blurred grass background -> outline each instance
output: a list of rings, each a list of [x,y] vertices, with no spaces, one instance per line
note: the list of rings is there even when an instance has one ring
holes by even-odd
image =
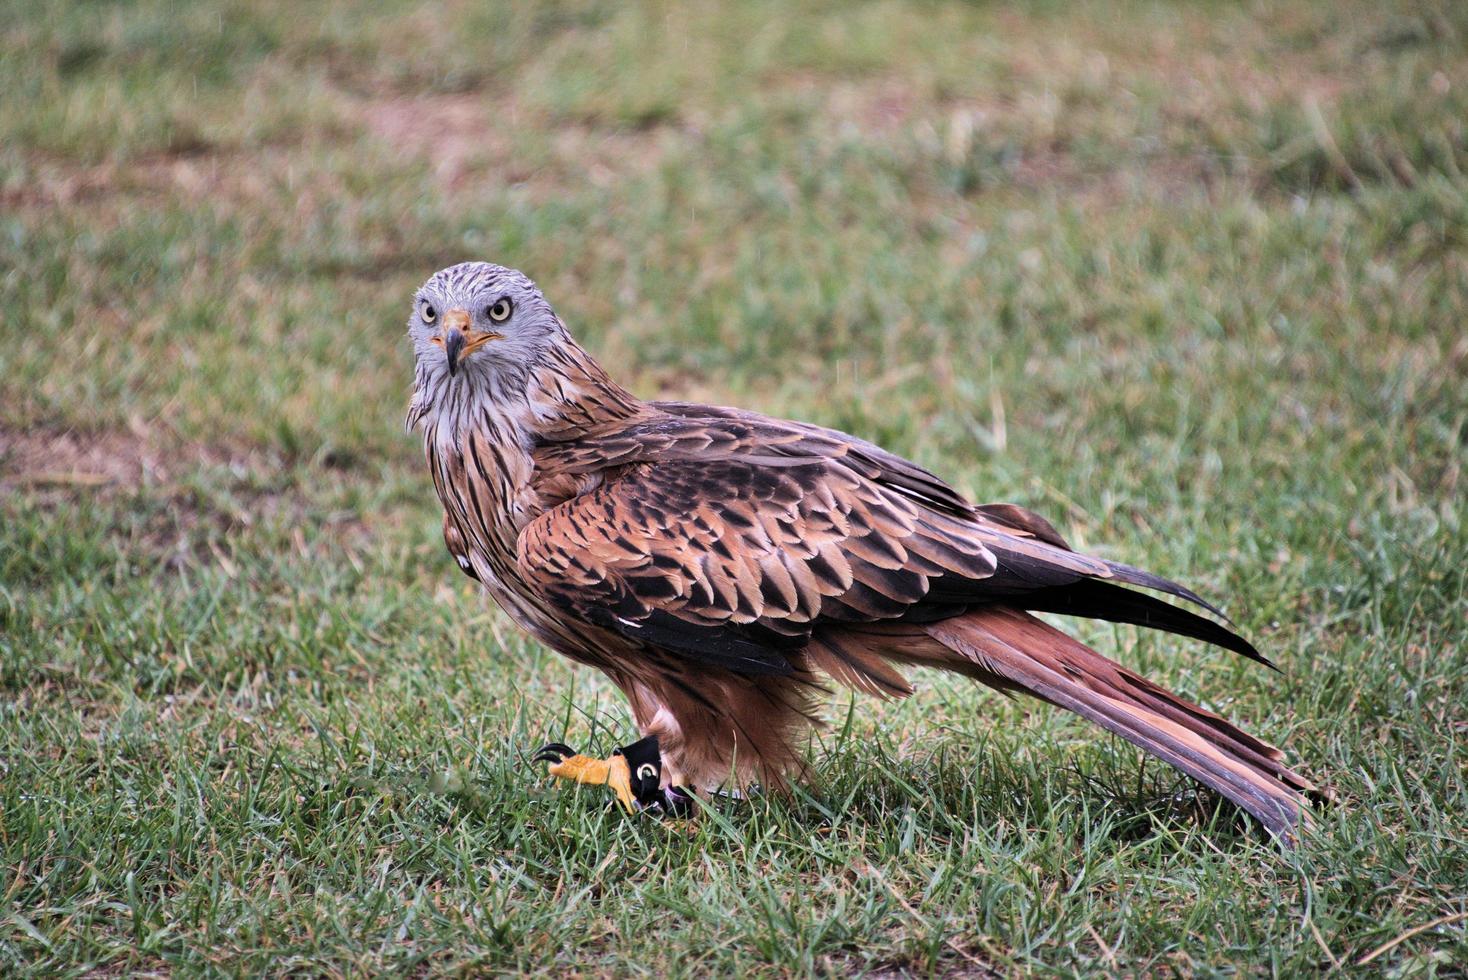
[[[1468,411],[1468,9],[1457,3],[686,3],[7,3],[0,10],[0,970],[13,973],[702,972],[919,974],[1317,972],[1360,962],[1402,977],[1452,972],[1468,960],[1468,697],[1462,472]],[[400,430],[412,359],[403,334],[412,290],[439,266],[486,257],[530,273],[585,343],[640,393],[743,405],[850,430],[926,463],[981,500],[1016,500],[1049,515],[1076,544],[1183,579],[1217,598],[1284,668],[1280,676],[1170,638],[1082,625],[1088,640],[1275,742],[1341,796],[1300,851],[1283,857],[1194,786],[1079,722],[931,675],[899,706],[834,698],[808,797],[722,806],[694,825],[623,819],[586,794],[547,787],[523,753],[550,738],[604,751],[631,738],[630,720],[615,693],[521,638],[451,565],[416,440]]]

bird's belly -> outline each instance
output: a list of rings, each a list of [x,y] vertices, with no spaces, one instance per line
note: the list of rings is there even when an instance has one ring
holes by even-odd
[[[534,606],[525,596],[500,577],[487,570],[480,570],[480,578],[485,589],[501,609],[506,612],[519,627],[543,642],[550,643],[550,632],[544,624],[545,614]]]
[[[509,582],[494,574],[485,575],[481,571],[481,578],[486,590],[499,606],[519,627],[537,640],[561,654],[583,664],[600,666],[603,659],[598,653],[599,645],[590,637],[571,631],[563,617],[557,617],[538,603],[535,598],[525,593],[519,582]]]

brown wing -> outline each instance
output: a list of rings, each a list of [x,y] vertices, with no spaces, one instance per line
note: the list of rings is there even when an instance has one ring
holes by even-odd
[[[534,449],[538,468],[559,478],[604,473],[637,463],[694,462],[733,459],[769,467],[797,466],[816,460],[829,461],[930,511],[959,518],[994,549],[1002,567],[1021,575],[1021,582],[993,582],[995,591],[1029,591],[1039,582],[1057,586],[1074,580],[1075,576],[1055,578],[1049,573],[1024,578],[1026,565],[1036,572],[1043,566],[1163,591],[1197,604],[1220,616],[1222,612],[1189,590],[1173,582],[1123,564],[1075,555],[1058,531],[1042,517],[1014,504],[998,503],[975,506],[942,479],[914,463],[854,436],[806,423],[774,419],[741,409],[676,402],[655,402],[660,415],[595,437],[544,443]]]
[[[940,478],[912,462],[855,437],[811,424],[774,419],[741,409],[673,402],[654,402],[660,415],[589,439],[582,434],[572,441],[543,443],[534,450],[538,467],[550,473],[581,474],[601,472],[637,462],[704,462],[720,459],[736,459],[767,466],[801,465],[818,459],[838,462],[856,474],[941,513],[968,519],[976,518],[978,509]]]
[[[1115,578],[1203,602],[1183,587],[1141,571],[1073,552],[1044,519],[1009,504],[975,508],[935,475],[870,444],[827,430],[731,410],[664,404],[667,414],[599,437],[537,447],[537,466],[548,475],[602,475],[602,485],[547,511],[523,530],[518,543],[520,573],[560,608],[582,619],[700,661],[751,673],[788,671],[787,652],[802,648],[821,625],[889,621],[934,622],[996,601],[1032,610],[1088,616],[1172,630],[1259,657],[1252,646],[1216,623],[1103,580]]]
[[[995,558],[959,519],[930,510],[830,459],[770,463],[726,458],[699,463],[681,460],[636,465],[618,478],[547,512],[524,529],[518,543],[520,572],[558,606],[593,623],[693,659],[747,673],[788,672],[787,651],[803,647],[818,624],[908,618],[928,620],[954,615],[971,602],[965,585],[993,575]]]

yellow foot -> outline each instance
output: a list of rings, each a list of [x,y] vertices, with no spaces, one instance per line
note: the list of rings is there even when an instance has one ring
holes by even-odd
[[[577,783],[608,786],[612,789],[617,799],[629,814],[637,810],[636,800],[632,788],[632,775],[626,758],[618,753],[606,759],[599,759],[576,754],[568,747],[554,742],[540,750],[534,760],[548,762],[548,773],[553,777],[571,780]]]

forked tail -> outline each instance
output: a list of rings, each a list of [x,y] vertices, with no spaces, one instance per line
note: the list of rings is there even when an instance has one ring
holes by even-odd
[[[1284,765],[1282,751],[1245,733],[1222,718],[1172,694],[1026,612],[1010,608],[992,607],[923,626],[924,631],[958,656],[933,665],[960,671],[1001,689],[1020,690],[1074,712],[1191,775],[1249,812],[1282,841],[1292,844],[1297,828],[1309,819],[1304,804],[1317,790],[1308,780]]]

